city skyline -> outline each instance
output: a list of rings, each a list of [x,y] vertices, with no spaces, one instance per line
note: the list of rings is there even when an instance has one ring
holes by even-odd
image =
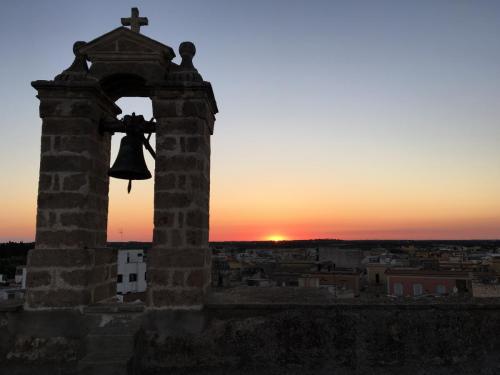
[[[38,101],[29,81],[52,78],[72,63],[72,43],[77,40],[88,41],[118,26],[121,18],[129,15],[131,6],[137,6],[150,23],[141,32],[168,45],[176,51],[180,42],[191,39],[198,49],[193,62],[205,79],[212,82],[220,111],[212,139],[211,208],[210,237],[211,241],[326,238],[366,239],[500,239],[500,108],[497,104],[500,92],[500,5],[490,1],[399,4],[395,1],[346,3],[317,1],[313,8],[304,1],[253,2],[245,5],[222,0],[209,4],[196,0],[181,5],[147,2],[116,1],[75,4],[57,1],[46,4],[19,2],[3,6],[8,15],[0,27],[3,50],[0,95],[4,102],[4,119],[0,134],[6,141],[0,152],[4,176],[0,189],[0,241],[34,239],[41,122],[38,116]],[[126,181],[111,179],[108,240],[152,240],[153,181],[134,182],[131,194],[126,193]],[[125,115],[134,111],[151,118],[150,99],[123,99],[117,102]],[[114,161],[121,136],[114,135],[112,152]],[[151,172],[155,169],[152,161],[148,160]]]

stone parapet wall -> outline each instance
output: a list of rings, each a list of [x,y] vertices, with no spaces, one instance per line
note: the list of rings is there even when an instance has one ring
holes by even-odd
[[[290,300],[286,303],[220,303],[209,305],[201,311],[157,310],[143,313],[136,331],[135,348],[130,354],[130,362],[135,364],[134,372],[142,375],[155,374],[351,374],[365,375],[382,374],[497,375],[500,368],[500,300],[420,302],[416,304],[343,302],[339,304],[314,302],[312,298]],[[39,374],[74,374],[78,363],[92,349],[85,345],[87,335],[98,327],[105,326],[114,307],[94,308],[92,313],[82,313],[74,310],[42,311],[15,311],[0,304],[0,373],[31,374],[35,368]],[[103,355],[111,348],[102,348]]]
[[[500,304],[498,300],[492,304],[465,303],[405,305],[372,305],[352,304],[315,306],[299,305],[247,305],[210,307],[202,313],[150,313],[145,319],[139,362],[142,375],[165,373],[172,374],[316,374],[356,374],[360,375],[387,374],[496,375],[500,370]]]

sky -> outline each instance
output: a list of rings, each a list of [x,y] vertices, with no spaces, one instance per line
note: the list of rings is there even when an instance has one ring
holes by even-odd
[[[89,41],[119,26],[121,17],[129,17],[131,7],[139,6],[141,16],[149,17],[149,25],[140,32],[177,50],[180,43],[187,40],[194,42],[198,51],[193,62],[206,81],[212,82],[219,109],[212,142],[210,221],[211,241],[326,238],[359,239],[500,239],[500,2],[451,0],[387,1],[258,0],[140,1],[3,1],[0,26],[0,92],[2,120],[0,126],[0,241],[17,240],[30,241],[34,238],[41,127],[35,90],[30,85],[31,80],[52,79],[73,62],[72,45],[77,40]],[[110,180],[108,241],[152,240],[153,180],[135,182],[131,194],[126,194],[126,180]],[[121,98],[117,103],[125,113],[136,112],[151,117],[151,102],[147,98]],[[112,151],[115,156],[121,136],[114,135]],[[152,171],[155,163],[147,160]]]

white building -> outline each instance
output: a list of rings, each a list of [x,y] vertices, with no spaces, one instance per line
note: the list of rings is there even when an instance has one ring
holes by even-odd
[[[117,278],[117,293],[122,294],[144,292],[147,286],[146,281],[146,262],[144,250],[140,249],[135,249],[131,250],[126,249],[118,251]]]
[[[20,300],[24,298],[24,293],[25,291],[19,287],[0,287],[0,301],[7,300],[12,300],[16,299]]]

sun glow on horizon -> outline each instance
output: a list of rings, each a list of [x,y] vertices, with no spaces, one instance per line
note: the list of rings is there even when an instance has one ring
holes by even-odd
[[[277,242],[287,240],[287,238],[285,236],[277,234],[273,234],[266,237],[266,240],[271,241]]]

